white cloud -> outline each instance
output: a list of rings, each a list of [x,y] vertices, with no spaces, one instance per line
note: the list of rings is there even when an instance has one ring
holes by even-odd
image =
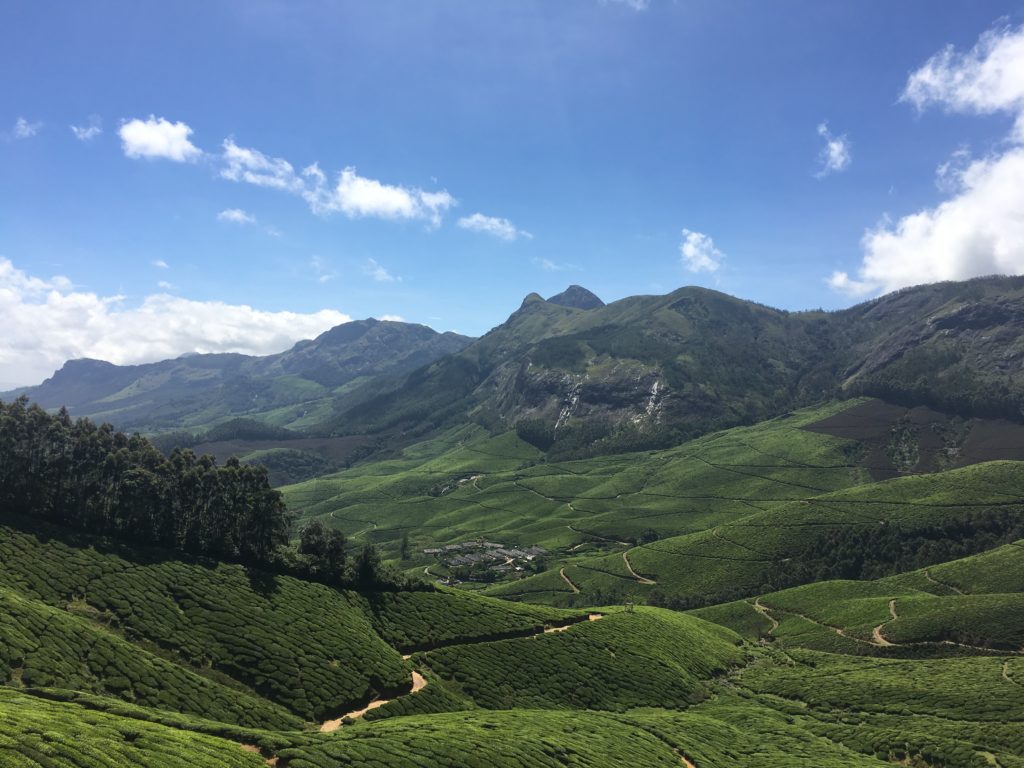
[[[326,176],[315,163],[302,172],[308,183],[304,196],[313,211],[319,214],[340,212],[350,218],[376,217],[386,219],[425,219],[434,226],[440,225],[442,215],[455,204],[454,198],[446,191],[427,192],[418,188],[386,184],[377,180],[360,176],[354,167],[347,167],[340,173],[336,186],[328,186]]]
[[[256,223],[256,217],[241,209],[235,208],[223,210],[217,214],[217,219],[220,221],[238,224],[252,224]]]
[[[324,284],[336,278],[337,274],[332,268],[330,264],[324,259],[318,255],[314,255],[310,261],[310,265],[320,284]]]
[[[939,165],[936,170],[936,177],[935,182],[938,189],[943,192],[956,193],[962,185],[963,174],[969,166],[972,159],[970,150],[967,146],[962,146],[952,153],[949,159]]]
[[[0,347],[0,380],[25,384],[38,383],[69,359],[91,357],[119,364],[141,363],[176,357],[187,352],[237,352],[262,355],[282,351],[301,339],[310,338],[352,318],[335,310],[306,313],[260,311],[249,306],[190,300],[165,293],[146,297],[140,304],[131,307],[122,296],[103,296],[75,289],[66,277],[39,279],[16,268],[8,259],[0,258],[0,322],[5,332]]]
[[[825,144],[819,153],[819,169],[815,175],[820,179],[832,173],[840,172],[848,168],[852,160],[851,147],[848,137],[844,134],[839,136],[832,135],[826,120],[817,125],[817,134],[825,140]]]
[[[614,4],[626,6],[636,11],[644,11],[648,9],[650,5],[650,0],[601,0],[602,4]]]
[[[939,204],[905,216],[894,222],[886,220],[865,234],[862,241],[863,258],[855,277],[838,270],[826,281],[834,288],[856,296],[887,291],[906,286],[942,280],[959,280],[987,274],[1024,274],[1024,119],[1024,26],[1016,29],[1004,28],[983,34],[976,45],[968,53],[958,53],[949,46],[910,75],[902,99],[921,109],[937,104],[948,111],[985,114],[1004,111],[1016,117],[1016,126],[1003,147],[991,155],[974,161],[962,147],[937,169],[937,183],[950,197]]]
[[[471,231],[485,233],[507,241],[513,241],[520,237],[532,239],[532,234],[524,230],[517,229],[509,219],[487,216],[481,213],[475,213],[470,216],[460,218],[457,222],[458,227]]]
[[[531,259],[532,263],[540,267],[545,271],[551,272],[574,271],[581,270],[578,265],[567,263],[559,263],[547,258],[539,258],[535,257]]]
[[[168,291],[172,290],[174,286],[170,282],[161,280],[162,281],[158,281],[157,285],[161,290]]]
[[[71,125],[70,129],[76,138],[81,141],[90,141],[102,133],[102,122],[98,115],[89,115],[86,125]]]
[[[239,147],[231,138],[224,140],[222,158],[226,166],[221,171],[221,176],[225,179],[297,193],[304,191],[304,181],[295,174],[293,166],[287,161],[281,158],[272,158],[255,149]]]
[[[42,127],[43,123],[38,121],[36,122],[30,122],[23,117],[18,116],[10,135],[15,140],[30,138],[38,134]]]
[[[391,274],[388,270],[371,257],[364,268],[364,272],[378,282],[400,282],[402,278]]]
[[[188,138],[194,131],[182,121],[172,123],[164,118],[151,115],[147,120],[133,119],[122,123],[119,129],[123,150],[127,157],[135,159],[166,159],[176,162],[186,162],[196,160],[202,153]]]
[[[943,280],[959,280],[986,274],[1024,274],[1024,176],[1024,147],[1015,147],[998,156],[975,161],[959,174],[959,192],[935,207],[905,216],[893,224],[885,222],[866,233],[862,241],[864,256],[856,280],[841,272],[836,273],[828,280],[832,287],[854,295],[890,291],[900,287]]]
[[[403,316],[391,314],[386,314],[378,318],[382,321],[402,322],[406,322]]]
[[[932,57],[920,68],[910,75],[901,99],[922,110],[932,105],[942,106],[949,112],[984,114],[1006,112],[1017,115],[1016,134],[1017,141],[1024,141],[1024,37],[1024,25],[1016,29],[1005,27],[984,33],[973,48],[965,53],[958,53],[951,44]]]
[[[168,269],[169,267],[168,263],[161,259],[152,261],[152,266],[161,269]]]
[[[705,271],[712,272],[718,269],[724,254],[716,248],[711,237],[705,234],[687,229],[683,229],[680,251],[684,266],[691,272],[698,272]]]
[[[387,184],[378,180],[360,176],[354,167],[347,167],[339,175],[336,183],[331,185],[326,174],[315,162],[297,173],[293,165],[283,158],[270,157],[257,150],[238,146],[231,138],[223,143],[222,159],[225,165],[220,174],[226,179],[289,192],[302,196],[313,212],[319,215],[341,213],[350,218],[367,218],[425,220],[433,226],[439,226],[444,213],[456,204],[454,197],[444,190],[427,191],[414,187]]]

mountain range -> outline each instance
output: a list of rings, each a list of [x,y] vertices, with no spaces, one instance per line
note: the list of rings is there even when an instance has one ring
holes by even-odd
[[[608,304],[578,284],[547,300],[530,293],[511,317],[477,340],[423,326],[375,320],[349,322],[280,354],[257,358],[240,355],[194,355],[147,365],[117,366],[94,360],[72,360],[43,384],[15,391],[48,408],[66,405],[72,414],[110,421],[120,428],[152,432],[184,428],[197,432],[241,415],[315,436],[383,435],[414,439],[460,423],[476,423],[495,433],[512,428],[541,449],[563,457],[662,447],[718,429],[755,422],[836,397],[871,395],[905,406],[921,405],[964,416],[1021,420],[1024,406],[1024,277],[993,277],[912,287],[837,312],[778,310],[704,288],[686,287],[665,295],[630,297]]]

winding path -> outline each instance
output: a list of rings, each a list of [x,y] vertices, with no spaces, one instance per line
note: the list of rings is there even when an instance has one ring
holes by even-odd
[[[932,577],[928,569],[925,569],[923,573],[927,581],[951,590],[959,595],[965,595],[966,593],[954,585],[940,581]]]
[[[756,598],[752,606],[755,610],[772,624],[768,631],[768,636],[772,636],[775,631],[779,626],[779,622],[774,617],[770,615],[768,608],[761,604],[760,598]]]
[[[633,577],[639,582],[646,585],[654,585],[658,583],[655,580],[644,577],[635,572],[630,563],[627,556],[627,552],[623,552],[622,555],[626,568]]]
[[[891,619],[873,628],[872,633],[873,640],[875,645],[886,647],[893,647],[895,644],[886,639],[882,634],[882,629],[889,623],[898,619],[898,615],[896,611],[896,598],[889,600],[888,606]]]
[[[349,718],[356,719],[361,717],[369,711],[389,703],[393,699],[381,699],[379,698],[372,701],[364,707],[345,714],[337,718],[323,722],[319,730],[323,733],[332,732],[338,729],[341,725],[344,719]],[[411,674],[411,688],[408,694],[402,695],[411,695],[426,687],[427,683],[426,679],[418,672],[413,670]]]
[[[579,587],[572,582],[572,581],[565,573],[564,567],[560,569],[559,574],[560,576],[570,588],[574,594],[579,594],[581,591]]]

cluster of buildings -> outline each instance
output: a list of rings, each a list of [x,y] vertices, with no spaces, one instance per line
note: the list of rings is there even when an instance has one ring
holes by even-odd
[[[547,550],[539,546],[521,547],[493,542],[478,540],[446,545],[441,547],[424,549],[424,554],[435,557],[449,568],[467,567],[472,568],[483,568],[500,573],[509,573],[522,572],[525,565],[546,554]]]

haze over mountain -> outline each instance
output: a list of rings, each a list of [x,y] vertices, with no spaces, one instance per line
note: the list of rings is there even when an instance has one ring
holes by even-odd
[[[608,304],[577,285],[547,301],[532,293],[506,321],[476,340],[405,323],[369,320],[343,324],[282,354],[259,358],[236,355],[198,355],[142,366],[115,366],[97,361],[71,361],[41,386],[17,391],[51,409],[65,404],[73,413],[108,420],[123,428],[204,427],[241,415],[322,435],[396,433],[414,435],[472,420],[494,431],[518,426],[542,447],[560,452],[610,452],[662,446],[715,429],[754,422],[839,395],[869,394],[911,406],[925,405],[961,415],[1021,419],[1024,396],[1022,332],[1024,328],[1024,278],[996,277],[912,287],[839,312],[783,312],[704,288],[686,287],[662,296],[635,296]]]
[[[67,407],[71,414],[109,421],[124,429],[155,429],[185,426],[203,426],[235,416],[259,414],[266,422],[282,426],[299,422],[320,404],[330,413],[330,403],[345,390],[370,377],[402,374],[463,348],[471,339],[452,333],[439,333],[423,325],[368,319],[341,324],[280,354],[258,357],[235,354],[188,355],[156,363],[122,367],[98,360],[72,360],[40,385],[4,394],[5,399],[22,393],[46,408]]]

